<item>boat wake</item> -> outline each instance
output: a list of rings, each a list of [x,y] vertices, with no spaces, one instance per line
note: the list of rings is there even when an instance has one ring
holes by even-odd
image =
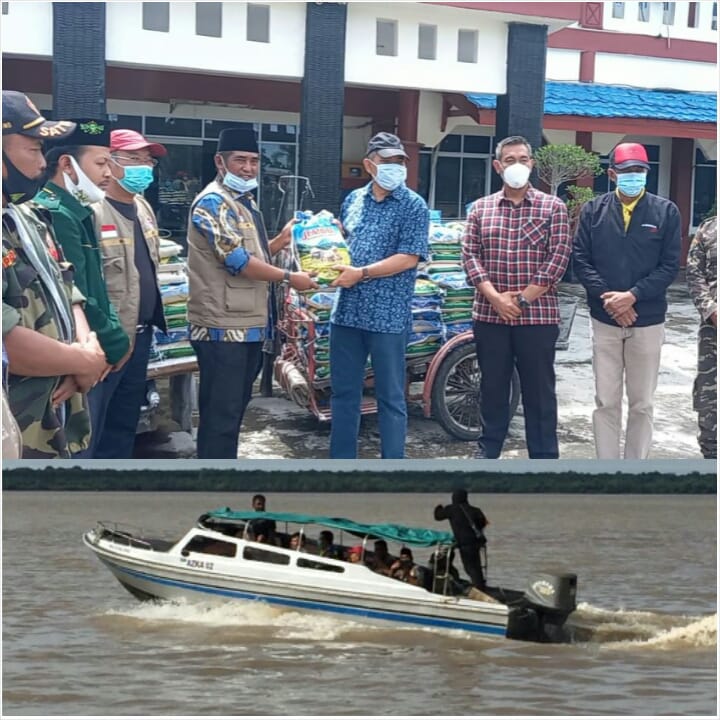
[[[692,616],[670,615],[647,611],[607,610],[584,603],[580,603],[568,622],[571,627],[574,642],[585,642],[601,644],[609,649],[636,649],[640,647],[663,649],[676,649],[712,647],[717,645],[717,614],[700,617]]]
[[[264,603],[248,602],[230,602],[222,604],[209,604],[179,601],[144,603],[125,608],[107,610],[103,618],[124,619],[131,623],[144,626],[193,625],[208,628],[229,628],[246,632],[254,630],[265,632],[271,627],[276,638],[304,640],[333,640],[350,633],[368,629],[361,624],[337,618],[274,607]]]

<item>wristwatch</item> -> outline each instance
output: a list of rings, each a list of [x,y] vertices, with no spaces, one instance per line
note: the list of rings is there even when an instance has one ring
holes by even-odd
[[[371,279],[368,267],[363,267],[362,270],[362,281],[367,281]]]
[[[284,273],[282,281],[281,279],[281,284],[285,285],[289,284],[290,280],[290,274],[291,276],[290,270],[285,270]]]
[[[519,295],[518,296],[518,304],[521,309],[524,309],[529,307],[530,306],[530,302],[521,294]]]

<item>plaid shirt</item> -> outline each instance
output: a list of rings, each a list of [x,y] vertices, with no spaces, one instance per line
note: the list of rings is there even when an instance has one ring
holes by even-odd
[[[484,281],[490,281],[498,292],[522,291],[531,284],[550,288],[546,293],[532,302],[519,318],[507,323],[512,325],[555,324],[560,323],[556,285],[561,279],[567,267],[571,251],[568,217],[564,203],[558,198],[530,187],[520,205],[516,206],[504,196],[503,190],[477,200],[470,209],[463,241],[463,264],[469,283],[475,286]],[[503,324],[490,302],[476,289],[472,318],[476,321]]]

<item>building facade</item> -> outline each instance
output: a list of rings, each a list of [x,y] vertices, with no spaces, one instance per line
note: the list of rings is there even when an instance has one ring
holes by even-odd
[[[686,240],[716,200],[717,2],[475,3],[452,2],[338,3],[151,2],[64,3],[2,2],[3,87],[25,91],[46,112],[78,117],[106,112],[122,126],[134,128],[170,147],[149,200],[157,207],[161,225],[178,238],[183,234],[192,196],[212,177],[216,136],[227,125],[252,124],[258,132],[263,164],[258,199],[270,229],[278,226],[294,203],[337,210],[343,194],[367,181],[360,164],[368,138],[381,129],[400,134],[411,154],[409,181],[446,218],[464,217],[466,203],[492,190],[496,181],[491,164],[495,141],[509,133],[526,135],[533,143],[574,143],[598,153],[604,162],[615,143],[629,139],[647,144],[653,166],[649,189],[674,200],[682,211]],[[313,192],[297,199],[298,186],[286,176],[308,176]],[[607,177],[596,178],[596,190],[607,190]]]

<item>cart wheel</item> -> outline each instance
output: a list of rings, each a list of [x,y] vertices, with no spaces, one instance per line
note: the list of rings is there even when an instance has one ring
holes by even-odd
[[[448,434],[460,440],[469,441],[477,439],[480,433],[480,375],[474,343],[470,342],[454,349],[442,362],[437,372],[431,394],[431,404],[433,416]],[[512,418],[517,410],[520,397],[520,383],[517,369],[513,370],[510,389],[510,417]]]

